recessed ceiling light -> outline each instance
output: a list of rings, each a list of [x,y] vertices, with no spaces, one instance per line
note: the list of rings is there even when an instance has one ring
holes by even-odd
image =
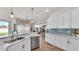
[[[50,11],[48,9],[44,11],[48,13]]]

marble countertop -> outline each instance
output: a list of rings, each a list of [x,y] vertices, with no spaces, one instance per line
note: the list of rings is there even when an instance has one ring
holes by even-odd
[[[2,41],[0,41],[0,51],[3,50],[1,51],[6,50],[7,47],[13,45],[22,41],[25,40],[25,39],[26,38],[26,39],[32,37],[33,36],[41,36],[39,34],[35,33],[29,33],[31,34],[23,35],[18,36],[20,37],[26,37],[24,38],[24,39],[20,40],[16,40],[15,42],[9,43],[5,43]],[[7,39],[7,38],[6,37],[6,39]],[[11,38],[10,39],[11,41]],[[8,38],[8,40],[9,40],[9,39]]]
[[[73,37],[69,35],[57,34],[49,33],[45,33],[48,34],[53,35],[57,35],[64,38],[73,39],[79,40],[79,35],[76,36],[78,37],[73,36]]]

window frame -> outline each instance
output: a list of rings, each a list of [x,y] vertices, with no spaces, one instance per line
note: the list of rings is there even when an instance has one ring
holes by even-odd
[[[11,35],[11,27],[10,29],[11,25],[12,22],[7,20],[0,20],[2,22],[8,22],[8,28],[9,26],[8,31],[8,35],[6,35],[0,36],[0,38],[2,38],[7,37]]]

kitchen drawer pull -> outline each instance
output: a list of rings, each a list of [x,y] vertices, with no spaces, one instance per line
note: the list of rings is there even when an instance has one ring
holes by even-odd
[[[22,48],[25,48],[25,45],[22,45]]]
[[[67,41],[68,44],[70,44],[70,41]]]
[[[54,40],[56,40],[55,38]]]

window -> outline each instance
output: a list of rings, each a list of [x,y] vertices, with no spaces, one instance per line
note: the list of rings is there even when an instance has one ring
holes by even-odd
[[[18,33],[20,34],[24,34],[24,26],[22,24],[18,24],[17,27]]]
[[[9,35],[9,22],[5,21],[0,21],[0,37],[3,36]]]
[[[17,24],[17,28],[18,34],[25,34],[30,33],[30,26],[25,24]]]

